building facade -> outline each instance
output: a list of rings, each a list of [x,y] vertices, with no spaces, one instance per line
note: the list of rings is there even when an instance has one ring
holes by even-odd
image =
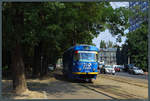
[[[99,61],[103,62],[101,61],[103,61],[105,65],[116,65],[117,63],[117,59],[115,58],[117,58],[116,54],[117,52],[117,48],[100,48],[99,57]]]
[[[129,8],[131,12],[132,10],[133,14],[129,19],[130,26],[129,29],[130,33],[131,32],[135,30],[140,27],[140,24],[145,20],[147,20],[147,16],[142,16],[142,13],[144,13],[148,11],[148,2],[138,1],[140,2],[134,1],[136,2],[129,2]]]

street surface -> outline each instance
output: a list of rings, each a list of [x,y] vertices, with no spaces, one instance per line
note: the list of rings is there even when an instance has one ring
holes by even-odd
[[[135,78],[144,79],[148,80],[148,75],[136,75],[130,74],[127,72],[116,72],[117,77],[118,76],[122,76]]]
[[[103,74],[99,74],[97,78],[94,82],[95,83],[89,83],[81,81],[70,81],[65,78],[64,77],[61,72],[60,70],[53,72],[53,77],[49,77],[45,79],[41,80],[42,79],[28,79],[27,81],[28,87],[30,91],[21,96],[14,95],[10,94],[9,90],[7,89],[10,89],[12,82],[10,81],[5,81],[3,80],[3,89],[2,88],[4,98],[23,99],[147,99],[148,97],[148,80],[144,79],[133,78],[125,76],[121,76],[117,75],[122,73],[119,73],[116,75]]]

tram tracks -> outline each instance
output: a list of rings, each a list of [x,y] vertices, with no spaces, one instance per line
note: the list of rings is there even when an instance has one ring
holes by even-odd
[[[99,90],[93,87],[88,86],[90,85],[84,84],[77,84],[83,87],[91,90],[98,93],[106,96],[112,99],[117,99],[117,96],[110,94],[110,93]]]
[[[104,85],[103,82],[99,79],[107,80],[111,83],[111,80],[113,80],[112,82],[116,82],[116,83],[118,82],[119,84],[121,83],[123,85],[130,85],[134,87],[139,87],[144,89],[147,88],[148,90],[148,86],[147,84],[143,84],[142,81],[140,84],[140,81],[134,82],[130,80],[132,79],[119,77],[119,80],[118,77],[114,76],[114,77],[111,75],[98,75],[98,78],[96,78],[100,80],[99,81],[92,83],[77,83],[81,86],[93,91],[104,95],[111,98],[112,99],[142,99],[146,98],[141,94],[136,93],[132,93],[135,92],[131,90],[131,92],[126,89],[125,88],[124,86],[123,88],[121,87],[119,86],[121,85],[110,84],[107,85],[106,81]],[[146,83],[148,82],[143,82]]]
[[[143,89],[148,89],[148,85],[142,83],[146,83],[148,82],[143,82],[136,80],[138,81],[134,81],[134,79],[130,78],[114,76],[115,75],[107,75],[107,74],[105,75],[101,74],[97,76],[97,80],[93,83],[80,82],[78,81],[79,82],[74,81],[71,83],[74,83],[89,90],[108,97],[111,99],[143,99],[148,98],[142,94],[144,94],[145,93],[141,94],[136,92],[136,91],[139,91],[141,90],[138,90],[135,89],[140,89],[139,88],[142,90]],[[129,91],[124,87],[122,87],[124,85],[129,85],[125,87],[127,87],[129,86],[130,91]],[[121,84],[122,86],[121,86],[117,84]],[[135,88],[132,89],[132,87],[136,87]],[[132,86],[131,88],[130,90],[130,86]],[[68,83],[68,80],[64,80],[67,81]],[[115,82],[112,84],[110,83]],[[134,92],[134,89],[136,90]]]
[[[141,96],[129,93],[125,91],[120,89],[115,89],[109,88],[107,89],[100,86],[104,86],[102,85],[92,84],[88,84],[82,83],[78,85],[80,85],[81,86],[91,90],[100,94],[102,94],[112,99],[143,99],[143,96]]]
[[[143,81],[143,84],[142,84],[138,82],[136,82],[130,79],[126,79],[123,77],[114,76],[108,75],[98,75],[98,77],[102,78],[100,77],[104,78],[116,81],[118,82],[130,84],[136,86],[146,88],[148,88],[148,84],[144,84],[147,82],[144,83]]]

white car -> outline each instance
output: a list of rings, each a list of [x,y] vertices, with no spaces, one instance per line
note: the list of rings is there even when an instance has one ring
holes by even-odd
[[[104,73],[111,74],[115,75],[115,68],[114,70],[113,66],[109,65],[107,65],[103,68],[102,72]]]
[[[129,73],[136,74],[142,74],[143,75],[144,74],[143,70],[137,67],[132,67],[134,68],[129,69]]]

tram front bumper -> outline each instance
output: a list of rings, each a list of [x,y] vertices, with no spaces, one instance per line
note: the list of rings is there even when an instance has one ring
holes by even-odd
[[[72,72],[72,74],[92,74],[97,75],[99,73],[97,72]]]
[[[96,79],[98,72],[72,72],[74,78],[77,79],[83,79],[81,80],[90,79]]]

